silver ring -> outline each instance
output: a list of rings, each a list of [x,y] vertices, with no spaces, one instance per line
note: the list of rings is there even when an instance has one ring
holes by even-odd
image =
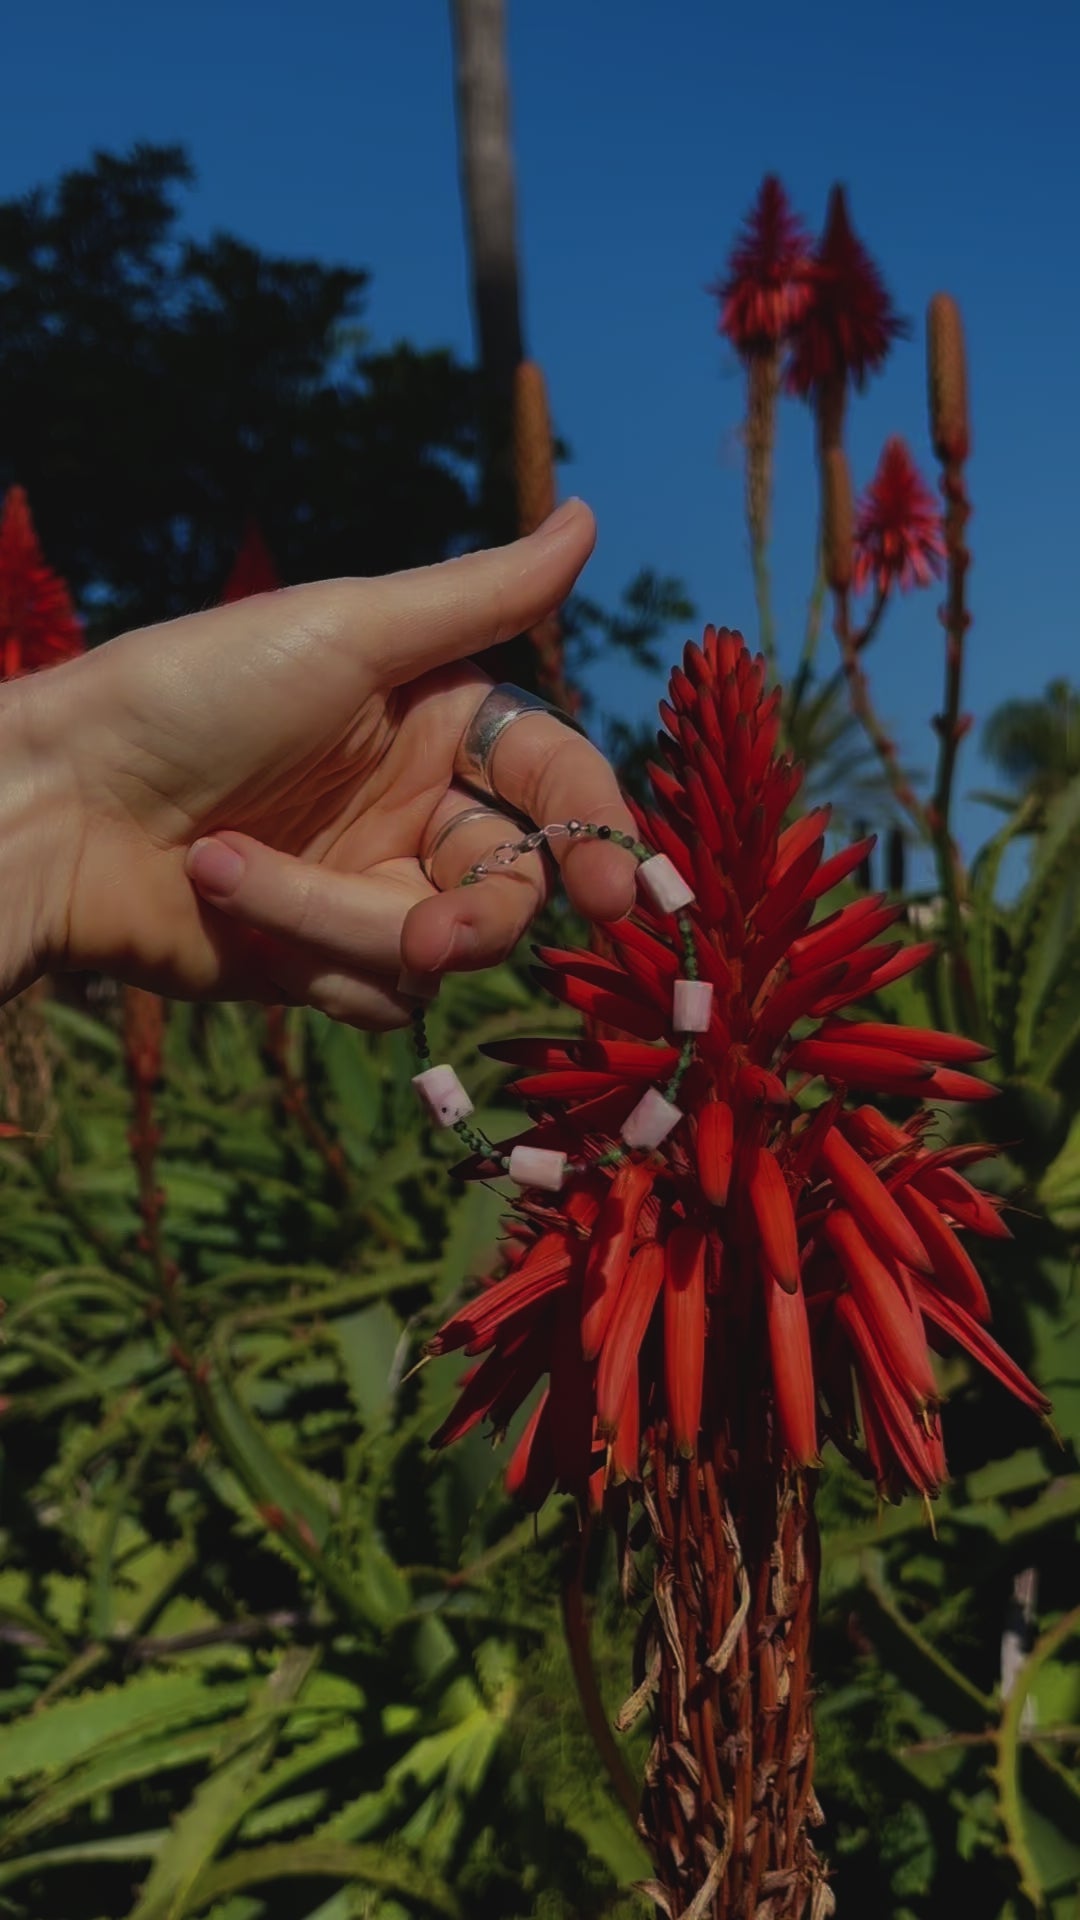
[[[462,809],[442,824],[430,848],[420,861],[421,868],[430,884],[438,890],[433,871],[435,857],[446,841],[458,827],[480,818],[494,822],[499,818],[490,807],[477,805]]]
[[[586,738],[584,730],[572,716],[540,697],[510,683],[502,683],[492,688],[474,714],[458,751],[455,770],[458,780],[472,791],[502,800],[491,778],[490,769],[495,745],[507,728],[520,718],[537,713],[546,714]]]

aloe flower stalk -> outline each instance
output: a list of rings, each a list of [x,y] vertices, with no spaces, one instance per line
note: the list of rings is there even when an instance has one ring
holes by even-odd
[[[673,673],[642,838],[668,856],[697,897],[691,915],[698,976],[713,986],[711,1022],[678,1094],[684,1117],[654,1153],[618,1155],[620,1125],[648,1087],[664,1083],[678,1056],[671,991],[682,969],[673,920],[643,908],[606,931],[610,954],[540,948],[540,982],[614,1038],[509,1041],[488,1050],[520,1071],[516,1089],[532,1115],[521,1142],[598,1160],[560,1193],[520,1196],[502,1271],[440,1329],[434,1351],[463,1351],[473,1362],[439,1445],[486,1420],[498,1434],[536,1394],[507,1473],[513,1491],[535,1505],[557,1485],[592,1510],[638,1501],[652,1525],[656,1614],[635,1705],[653,1704],[656,1734],[643,1790],[642,1827],[656,1862],[655,1902],[670,1916],[822,1916],[832,1903],[809,1833],[819,1814],[813,1791],[810,1641],[816,1594],[815,1474],[826,1437],[862,1462],[886,1497],[911,1488],[932,1499],[946,1476],[932,1350],[958,1344],[1038,1414],[1048,1404],[987,1332],[988,1301],[966,1242],[1008,1233],[996,1205],[963,1172],[986,1149],[934,1144],[935,1108],[994,1093],[976,1071],[986,1049],[960,1036],[858,1018],[856,1003],[920,965],[931,949],[891,938],[901,910],[874,894],[816,918],[820,902],[864,860],[869,841],[826,854],[827,808],[791,819],[801,773],[778,745],[780,696],[738,634],[709,628]],[[903,1120],[884,1119],[867,1095],[903,1102]]]
[[[24,490],[17,486],[10,488],[0,509],[0,679],[7,679],[72,657],[84,651],[85,641],[66,583],[45,564]]]

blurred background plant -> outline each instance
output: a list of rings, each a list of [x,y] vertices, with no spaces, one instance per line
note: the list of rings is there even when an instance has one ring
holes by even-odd
[[[173,1006],[97,981],[63,982],[24,995],[0,1014],[2,1542],[0,1912],[16,1920],[346,1920],[349,1915],[624,1916],[649,1910],[632,1888],[650,1871],[631,1819],[648,1738],[610,1730],[631,1682],[641,1600],[624,1605],[611,1541],[581,1538],[564,1502],[524,1519],[501,1492],[501,1458],[479,1432],[438,1456],[426,1444],[456,1394],[451,1364],[414,1365],[430,1332],[492,1261],[502,1205],[497,1191],[454,1183],[446,1150],[416,1125],[407,1040],[373,1041],[304,1013]],[[762,651],[787,667],[784,722],[817,799],[883,833],[889,886],[904,892],[907,850],[932,848],[937,884],[908,899],[908,920],[941,941],[935,967],[880,994],[875,1017],[955,1026],[994,1045],[1001,1098],[983,1111],[1001,1151],[979,1175],[1005,1200],[1012,1233],[982,1260],[1002,1341],[1055,1400],[1056,1441],[960,1360],[942,1363],[951,1483],[928,1520],[912,1501],[880,1511],[872,1488],[831,1451],[823,1478],[824,1570],[817,1644],[819,1792],[840,1911],[933,1920],[960,1900],[987,1920],[1075,1919],[1080,1878],[1080,1303],[1080,787],[1074,691],[1062,683],[995,713],[984,733],[1005,824],[967,865],[950,828],[963,710],[967,417],[959,314],[940,297],[930,305],[931,442],[943,472],[943,518],[902,441],[891,440],[857,501],[844,433],[854,396],[902,334],[891,300],[837,189],[817,242],[767,179],[720,282],[720,319],[745,371],[746,504]],[[227,235],[200,247],[182,237],[179,200],[190,170],[177,147],[103,155],[0,213],[0,471],[11,484],[0,529],[0,662],[6,676],[76,650],[88,638],[284,580],[418,563],[537,522],[554,501],[557,454],[542,373],[527,354],[517,270],[507,84],[496,0],[454,5],[462,153],[479,341],[476,370],[443,353],[373,349],[362,328],[364,273],[264,255]],[[512,643],[499,669],[583,705],[582,667],[613,649],[651,669],[693,613],[678,580],[648,569],[611,612],[581,596],[543,630]],[[904,767],[872,699],[870,662],[895,598],[945,569],[945,666],[933,778]],[[776,416],[789,386],[813,411],[821,478],[820,548],[807,556],[808,621],[796,647],[778,630],[769,586]],[[536,1029],[573,1031],[517,964],[444,988],[434,1026],[499,1136],[517,1123],[479,1046]],[[633,789],[653,743],[601,715]],[[558,939],[581,933],[554,910]]]

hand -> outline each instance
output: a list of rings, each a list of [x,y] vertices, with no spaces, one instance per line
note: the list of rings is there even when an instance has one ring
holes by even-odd
[[[454,830],[436,858],[434,887],[419,864],[447,820],[476,800],[455,783],[455,760],[470,720],[492,683],[464,657],[534,624],[564,598],[594,545],[592,514],[571,502],[534,535],[510,546],[391,577],[321,583],[266,595],[116,639],[79,660],[5,687],[0,714],[0,861],[6,862],[6,899],[19,902],[0,938],[0,998],[48,967],[102,970],[171,995],[306,1003],[363,1028],[405,1024],[411,1000],[397,985],[403,968],[431,991],[444,970],[486,967],[511,952],[546,894],[548,874],[539,854],[466,890],[451,890],[471,864],[522,829],[499,813]],[[632,830],[613,772],[596,749],[548,715],[519,719],[496,744],[492,766],[502,799],[538,824],[575,817]],[[623,915],[633,902],[633,861],[621,850],[595,842],[556,847],[574,904],[598,921]]]

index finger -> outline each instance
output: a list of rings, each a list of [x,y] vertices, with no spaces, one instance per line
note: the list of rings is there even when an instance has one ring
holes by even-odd
[[[528,713],[505,728],[494,744],[488,772],[491,783],[500,797],[539,826],[575,821],[637,836],[636,824],[622,795],[615,771],[596,747],[548,713]],[[592,920],[609,921],[624,917],[634,905],[636,860],[621,847],[591,837],[554,840],[549,844],[562,869],[567,890],[573,903]]]

